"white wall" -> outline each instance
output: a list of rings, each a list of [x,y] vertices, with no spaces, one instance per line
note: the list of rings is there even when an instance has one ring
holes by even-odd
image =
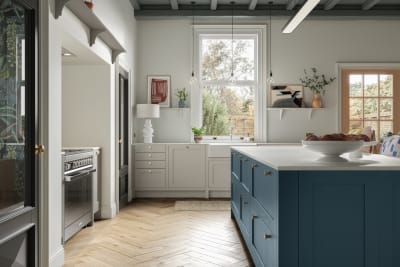
[[[63,147],[101,147],[101,180],[100,180],[102,192],[99,192],[101,206],[103,209],[102,217],[106,218],[112,216],[109,214],[110,207],[106,207],[111,203],[116,203],[111,198],[109,183],[114,177],[110,167],[111,158],[110,127],[110,86],[111,82],[110,71],[110,65],[91,65],[87,66],[79,65],[63,65],[62,70],[62,143]]]
[[[62,211],[61,189],[62,169],[60,157],[62,143],[61,139],[62,135],[62,104],[61,57],[62,33],[66,32],[75,36],[77,40],[85,44],[88,48],[88,28],[77,20],[68,10],[64,9],[62,17],[56,20],[54,18],[54,0],[40,0],[41,22],[41,87],[41,104],[40,109],[41,113],[40,138],[42,143],[48,148],[41,164],[41,215],[41,252],[42,257],[40,266],[62,266],[64,255],[61,243]],[[109,1],[105,0],[96,0],[94,11],[108,28],[113,32],[118,40],[127,51],[124,55],[120,55],[120,64],[125,66],[129,70],[133,70],[135,51],[134,46],[135,36],[135,21],[132,8],[128,0]],[[110,191],[110,196],[115,203],[115,163],[116,159],[115,154],[116,139],[115,126],[115,101],[116,97],[115,82],[115,65],[110,65],[109,70],[109,118],[110,170],[112,176],[107,186]],[[110,51],[100,40],[96,40],[96,44],[89,49],[111,64]],[[115,209],[110,211],[111,216],[115,215]]]
[[[369,62],[400,61],[400,35],[396,34],[400,26],[400,21],[392,20],[388,21],[380,20],[306,20],[291,34],[282,34],[281,29],[287,20],[275,19],[272,22],[272,68],[275,82],[294,83],[299,83],[299,78],[302,77],[304,68],[317,67],[320,72],[330,76],[337,76],[336,69],[336,62]],[[181,87],[190,88],[188,83],[191,69],[191,19],[175,19],[159,20],[138,20],[138,48],[139,54],[137,63],[138,69],[136,85],[138,103],[146,102],[146,74],[171,74],[172,88]],[[318,134],[339,131],[338,81],[328,86],[327,94],[323,98],[324,110],[314,112],[311,120],[308,119],[308,112],[287,112],[280,121],[278,111],[269,111],[263,120],[267,120],[267,142],[297,142],[303,138],[306,132],[312,131]],[[265,24],[265,20],[257,19],[253,20],[236,18],[235,23],[256,24]],[[204,19],[198,24],[206,24],[231,23],[221,19]],[[305,101],[310,103],[311,95],[309,90],[305,88]],[[186,129],[192,126],[183,120],[179,128]],[[166,122],[154,131],[161,131],[169,126]],[[269,71],[263,70],[263,76]]]

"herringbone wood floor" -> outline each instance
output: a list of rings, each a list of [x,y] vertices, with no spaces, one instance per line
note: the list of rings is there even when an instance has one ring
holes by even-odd
[[[93,266],[97,267],[108,266],[120,267],[129,266],[139,267],[162,266],[174,267],[181,266],[222,266],[237,267],[252,266],[239,237],[238,231],[230,216],[230,211],[174,211],[174,200],[137,200],[132,204],[121,210],[117,217],[112,220],[96,221],[94,226],[84,229],[66,243],[65,248],[65,266]]]

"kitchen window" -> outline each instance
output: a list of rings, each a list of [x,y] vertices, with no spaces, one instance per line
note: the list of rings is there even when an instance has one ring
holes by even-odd
[[[199,77],[198,82],[201,116],[201,123],[205,130],[206,138],[229,139],[240,139],[257,137],[261,134],[257,131],[260,117],[257,112],[260,105],[257,100],[259,95],[260,87],[259,73],[261,61],[259,62],[261,35],[262,32],[248,27],[239,27],[234,30],[233,40],[230,28],[215,29],[211,31],[199,31],[197,35],[198,39],[198,68]]]
[[[342,130],[346,132],[351,129],[358,129],[370,126],[375,132],[377,141],[389,132],[396,133],[400,131],[400,70],[388,69],[342,69]]]

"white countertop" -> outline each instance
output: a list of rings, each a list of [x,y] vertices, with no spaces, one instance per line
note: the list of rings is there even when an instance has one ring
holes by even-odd
[[[237,147],[232,147],[232,149],[273,168],[277,170],[400,170],[400,158],[389,157],[387,156],[375,154],[364,154],[362,158],[357,160],[350,160],[347,153],[341,156],[349,161],[347,162],[318,162],[318,159],[322,157],[322,155],[318,153],[310,151],[300,146],[269,146],[247,147]]]

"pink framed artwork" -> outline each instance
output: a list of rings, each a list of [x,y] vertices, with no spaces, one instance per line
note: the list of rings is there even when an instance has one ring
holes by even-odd
[[[161,108],[162,107],[169,107],[170,105],[170,76],[166,75],[150,75],[147,77],[148,81],[148,103],[155,104],[159,104]]]

